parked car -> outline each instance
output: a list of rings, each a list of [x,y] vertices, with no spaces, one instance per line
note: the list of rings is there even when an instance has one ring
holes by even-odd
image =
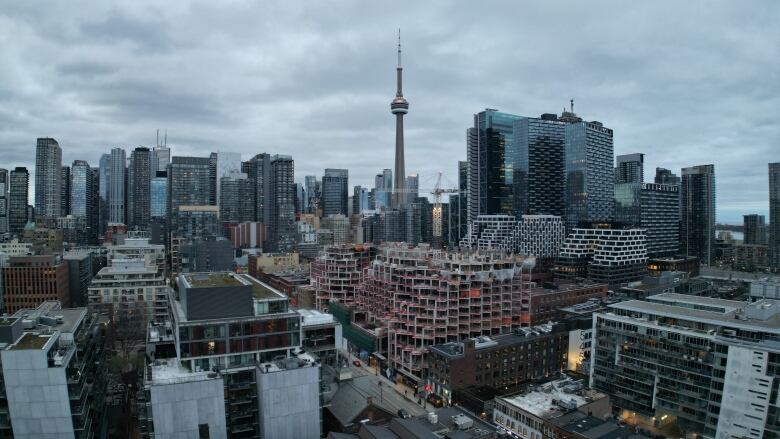
[[[362,363],[358,360],[354,360],[353,363],[356,367],[361,367],[362,365]]]
[[[407,419],[411,418],[411,415],[404,409],[399,409],[397,413],[399,417],[403,419]]]

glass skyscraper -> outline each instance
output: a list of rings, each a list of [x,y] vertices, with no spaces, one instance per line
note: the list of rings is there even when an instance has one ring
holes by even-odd
[[[567,123],[561,120],[554,114],[544,114],[539,118],[522,118],[514,123],[516,150],[516,162],[514,166],[514,201],[515,211],[511,214],[517,216],[528,214],[537,215],[550,215],[563,216],[565,212],[564,195],[564,171],[565,127]]]
[[[322,204],[323,216],[337,214],[348,215],[348,199],[349,195],[348,182],[348,169],[325,169],[325,173],[322,179]]]
[[[116,224],[125,224],[126,202],[126,154],[124,149],[120,148],[115,148],[111,150],[109,162],[108,181],[108,222]]]
[[[151,179],[150,188],[150,216],[153,218],[166,218],[167,212],[167,188],[168,184],[166,171],[157,171],[155,177]]]
[[[565,155],[565,186],[566,220],[568,228],[577,227],[583,223],[610,222],[614,217],[614,171],[613,130],[605,127],[599,121],[573,123],[566,126]]]
[[[180,206],[209,206],[211,198],[210,171],[210,159],[206,157],[190,157],[174,156],[172,160],[168,177],[168,203],[170,211],[171,227],[172,232],[179,230],[177,222]],[[219,211],[215,208],[215,212]]]
[[[71,180],[70,187],[70,214],[76,217],[87,217],[91,212],[90,208],[91,200],[89,195],[92,191],[92,172],[88,162],[81,160],[75,160],[70,170],[70,176]]]
[[[0,235],[4,234],[8,232],[8,188],[9,174],[7,169],[0,169]]]
[[[271,159],[271,195],[272,193],[270,232],[271,250],[278,252],[288,252],[295,251],[297,240],[297,231],[295,217],[294,164],[292,157],[287,155],[274,155]]]
[[[474,126],[467,131],[468,188],[467,207],[468,221],[475,219],[478,215],[501,214],[515,215],[515,195],[519,190],[515,185],[521,183],[515,179],[516,164],[518,159],[514,145],[515,138],[513,126],[516,121],[523,119],[521,116],[500,112],[494,109],[488,109],[474,115]]]
[[[632,154],[621,155],[616,157],[617,164],[615,170],[615,183],[644,183],[644,177],[643,169],[644,163],[644,154],[640,153],[634,153]]]
[[[17,167],[10,172],[9,185],[9,205],[8,209],[9,227],[9,231],[11,235],[21,236],[28,219],[28,214],[27,210],[29,191],[29,173],[26,167]]]
[[[682,169],[682,180],[680,190],[681,203],[680,208],[681,213],[680,250],[685,255],[698,257],[702,264],[711,265],[714,261],[714,251],[716,204],[716,194],[714,165],[709,164],[690,167]]]

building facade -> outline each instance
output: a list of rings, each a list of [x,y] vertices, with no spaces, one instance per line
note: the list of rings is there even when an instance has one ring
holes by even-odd
[[[609,394],[615,411],[628,422],[638,418],[661,427],[668,423],[675,423],[681,436],[685,434],[709,438],[760,438],[777,436],[780,432],[780,411],[773,391],[780,354],[775,341],[780,333],[780,302],[767,299],[752,303],[677,294],[659,294],[642,301],[626,301],[610,305],[607,312],[594,314],[595,337],[590,380],[594,388]]]
[[[322,197],[321,199],[323,212],[323,216],[340,214],[345,215],[349,215],[348,198],[348,169],[326,169],[322,181]]]
[[[566,125],[565,176],[565,196],[567,229],[578,227],[584,222],[608,222],[614,219],[614,175],[613,130],[603,126],[600,122],[587,122],[583,121]]]
[[[702,264],[710,265],[714,264],[715,251],[716,192],[714,165],[701,165],[682,169],[682,180],[680,190],[681,227],[680,232],[680,252],[685,255],[698,257]]]
[[[621,225],[646,229],[648,257],[669,257],[677,255],[679,251],[679,231],[680,209],[679,186],[663,184],[643,183],[616,183],[615,188],[615,221]]]
[[[69,306],[71,299],[68,268],[67,264],[55,255],[40,255],[38,256],[26,256],[10,257],[8,264],[2,271],[3,277],[5,312],[11,314],[25,308],[36,308],[43,302],[53,300]]]
[[[35,213],[38,218],[53,220],[53,219],[62,215],[61,208],[61,203],[62,151],[56,140],[51,138],[38,138],[36,148],[35,193]]]
[[[88,296],[89,306],[95,308],[111,309],[115,316],[121,315],[124,322],[133,322],[145,327],[147,321],[165,321],[168,315],[168,293],[169,287],[166,279],[156,265],[147,263],[145,259],[113,259],[110,266],[102,268],[92,280],[88,289]]]
[[[769,228],[768,233],[770,265],[774,271],[780,270],[780,162],[768,164],[769,173]]]
[[[634,153],[632,154],[620,155],[616,157],[615,180],[615,184],[626,183],[644,183],[644,154],[640,153]]]
[[[152,154],[148,147],[137,147],[131,153],[130,162],[127,172],[128,177],[127,182],[127,200],[128,226],[137,230],[149,230],[151,215],[150,209],[151,195],[150,183],[152,178],[155,174],[152,173]]]
[[[9,183],[8,212],[9,234],[17,236],[21,236],[28,219],[27,211],[29,190],[29,174],[27,168],[23,167],[17,167],[10,172]]]

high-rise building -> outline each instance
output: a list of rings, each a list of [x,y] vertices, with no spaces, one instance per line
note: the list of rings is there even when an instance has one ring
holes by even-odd
[[[36,149],[35,192],[35,213],[37,218],[52,220],[62,215],[61,206],[62,151],[56,140],[51,138],[38,138]]]
[[[419,174],[410,174],[410,175],[406,177],[405,185],[407,204],[415,201],[419,195]]]
[[[605,127],[599,122],[583,122],[571,123],[566,126],[565,177],[566,184],[565,188],[566,216],[567,228],[574,228],[585,222],[610,222],[614,216],[614,185],[613,130]]]
[[[714,242],[715,238],[716,204],[716,193],[714,165],[701,165],[682,169],[682,179],[680,191],[681,207],[680,252],[687,256],[697,256],[702,264],[710,265],[714,262],[715,252]]]
[[[167,146],[163,145],[157,145],[152,149],[151,154],[151,174],[155,176],[155,172],[166,171],[171,158],[170,154],[170,150]]]
[[[391,103],[391,113],[396,116],[395,160],[395,174],[393,206],[397,208],[405,205],[407,201],[405,189],[405,174],[404,141],[403,118],[408,112],[409,105],[402,92],[402,72],[401,55],[400,32],[399,29],[398,46],[397,85],[397,91],[395,96]]]
[[[769,266],[775,270],[780,269],[780,162],[768,163],[769,185],[769,229],[768,233],[769,251]]]
[[[274,155],[271,159],[271,174],[270,185],[272,201],[270,210],[271,216],[269,231],[271,250],[278,252],[294,252],[297,241],[297,229],[295,224],[294,189],[294,162],[291,156],[285,155]]]
[[[780,318],[780,301],[765,299],[753,303],[663,292],[641,300],[624,301],[610,305],[605,311],[593,315],[594,338],[590,382],[592,387],[609,395],[614,410],[620,418],[634,425],[648,423],[657,425],[680,436],[714,438],[766,438],[780,436],[780,410],[774,387],[780,362],[774,342],[780,334],[777,323]]]
[[[152,155],[150,150],[145,147],[137,147],[131,154],[129,166],[127,172],[128,177],[127,182],[127,200],[128,226],[134,229],[148,230],[150,225],[150,186],[151,180],[154,174],[151,173],[152,165]]]
[[[223,224],[228,223],[235,224],[245,222],[250,222],[254,220],[254,207],[252,203],[247,201],[252,199],[253,181],[249,180],[246,173],[238,172],[234,172],[226,175],[221,178],[219,195],[220,205],[220,220]]]
[[[171,217],[171,232],[177,230],[177,224],[180,207],[185,206],[209,206],[211,201],[210,168],[210,159],[203,157],[191,157],[173,156],[168,177],[168,188],[169,196],[168,205]]]
[[[353,188],[352,207],[352,215],[358,215],[365,210],[369,210],[369,205],[368,190],[358,185]]]
[[[474,115],[474,126],[467,131],[468,186],[467,195],[468,222],[480,215],[493,215],[497,214],[516,215],[515,194],[520,192],[513,178],[514,174],[513,150],[515,143],[515,133],[513,126],[516,121],[521,120],[522,116],[505,113],[492,109],[488,109]]]
[[[9,202],[8,196],[9,194],[9,173],[7,169],[0,169],[0,236],[1,236],[9,232],[8,218]]]
[[[356,297],[356,291],[362,282],[366,267],[368,267],[375,258],[377,251],[376,247],[369,245],[336,245],[326,247],[311,264],[311,277],[316,297],[316,309],[326,311],[330,302],[337,302],[347,305],[355,304]]]
[[[625,226],[637,227],[647,230],[647,249],[649,257],[655,258],[675,256],[679,251],[679,228],[680,214],[679,205],[680,201],[678,185],[630,182],[615,184],[615,220]]]
[[[228,152],[216,152],[216,171],[214,185],[215,183],[215,200],[213,204],[220,207],[221,183],[223,177],[242,172],[242,165],[240,153]]]
[[[348,169],[325,169],[325,173],[322,179],[322,204],[323,216],[337,214],[348,215]]]
[[[374,196],[374,208],[378,210],[384,208],[388,208],[392,207],[393,179],[392,170],[388,169],[384,169],[382,173],[375,175]]]
[[[167,171],[157,171],[155,176],[151,179],[150,188],[150,216],[153,218],[166,218],[167,214],[167,190],[168,184]]]
[[[60,195],[60,208],[61,216],[65,216],[69,214],[71,210],[71,168],[67,166],[61,166]]]
[[[109,197],[109,184],[110,180],[111,158],[110,154],[102,154],[99,163],[99,200],[98,204],[99,226],[98,232],[100,236],[104,235],[109,218],[109,205],[108,201]]]
[[[305,181],[306,211],[308,213],[313,213],[318,205],[319,207],[319,191],[320,183],[316,176],[309,175],[305,177]]]
[[[252,196],[251,201],[254,207],[254,216],[253,221],[259,222],[267,225],[270,223],[271,211],[271,155],[262,153],[255,156],[246,162],[242,163],[242,172],[246,173],[248,178],[253,186]],[[308,187],[309,177],[307,177],[307,189]]]
[[[23,167],[17,167],[10,172],[9,185],[8,210],[8,222],[9,234],[14,235],[21,236],[26,224],[28,220],[28,211],[27,213],[29,190],[29,174],[27,168]]]
[[[91,197],[88,195],[93,191],[91,169],[88,163],[82,160],[75,160],[69,173],[71,181],[70,185],[70,208],[69,213],[75,217],[82,217],[86,218],[91,212]]]
[[[615,169],[615,184],[626,183],[644,183],[644,154],[640,153],[634,153],[632,154],[620,155],[616,157],[617,165]]]
[[[764,215],[753,214],[743,215],[743,244],[767,244],[767,229]]]
[[[674,174],[671,170],[663,168],[657,167],[654,182],[657,184],[661,184],[680,185],[680,177]]]
[[[515,203],[513,215],[531,214],[536,215],[553,215],[562,217],[565,213],[564,196],[564,173],[565,127],[568,122],[563,118],[559,119],[555,114],[542,114],[540,118],[523,118],[516,120],[513,124],[515,146],[511,150],[509,157],[514,157],[512,165],[512,184]]]
[[[125,150],[121,148],[113,148],[110,153],[108,176],[108,222],[116,224],[126,224],[126,157]]]

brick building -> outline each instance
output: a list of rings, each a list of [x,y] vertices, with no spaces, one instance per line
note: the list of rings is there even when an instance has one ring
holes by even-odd
[[[545,283],[530,290],[528,313],[528,323],[532,326],[558,321],[564,318],[561,308],[567,307],[586,302],[591,299],[602,299],[607,297],[608,289],[607,284],[589,282],[567,282]]]
[[[68,265],[56,255],[42,255],[38,256],[22,256],[9,258],[8,266],[3,269],[5,313],[12,314],[23,308],[35,308],[46,301],[59,301],[65,309],[70,307],[71,300]]]
[[[489,337],[468,338],[463,342],[453,342],[430,347],[430,366],[428,376],[434,392],[440,396],[448,403],[453,402],[453,393],[471,387],[480,387],[485,386],[495,389],[507,387],[513,387],[525,382],[557,374],[565,368],[567,363],[568,331],[565,324],[547,324],[538,327],[517,329],[515,333]]]

